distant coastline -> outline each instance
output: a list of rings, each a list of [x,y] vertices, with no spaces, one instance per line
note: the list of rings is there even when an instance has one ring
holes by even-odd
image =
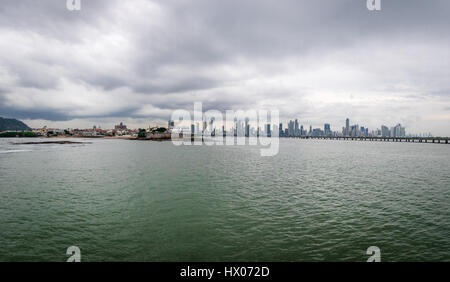
[[[167,141],[172,140],[172,134],[167,132],[161,133],[155,133],[144,136],[120,135],[122,136],[107,136],[99,135],[95,136],[71,135],[45,136],[39,135],[33,132],[0,132],[0,138],[41,138],[50,139],[59,138],[82,138],[95,139],[99,138],[104,139],[117,139],[126,140],[149,141]],[[310,136],[286,137],[280,137],[278,138],[293,139],[304,139],[331,140],[354,141],[390,142],[413,143],[447,144],[449,144],[449,137],[357,137],[335,136]],[[62,144],[66,144],[63,142],[73,142],[71,141],[43,141],[38,144],[57,142]],[[191,135],[191,141],[194,141],[197,137],[203,140],[202,136]],[[182,134],[178,138],[183,139]],[[241,136],[244,138],[249,138],[247,137]],[[224,139],[227,136],[223,136]],[[214,136],[217,137],[221,136]]]
[[[0,132],[0,138],[43,138],[47,139],[60,138],[84,138],[95,139],[99,138],[106,139],[112,139],[135,140],[154,140],[156,141],[171,140],[171,133],[163,133],[151,134],[144,137],[134,136],[130,135],[112,136],[95,135],[91,136],[75,135],[63,135],[51,136],[39,135],[33,132],[27,131],[8,131],[6,132]]]

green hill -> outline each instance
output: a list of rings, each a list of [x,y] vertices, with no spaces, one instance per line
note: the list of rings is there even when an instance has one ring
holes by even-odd
[[[5,131],[25,131],[32,130],[24,123],[16,119],[12,119],[4,118],[0,117],[0,132]]]

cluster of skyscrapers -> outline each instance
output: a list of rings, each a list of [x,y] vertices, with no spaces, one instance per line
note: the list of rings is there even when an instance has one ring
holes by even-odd
[[[192,123],[190,127],[183,130],[192,134],[205,134],[214,136],[216,135],[253,136],[272,136],[274,131],[279,133],[279,137],[324,136],[337,136],[360,137],[406,137],[405,127],[400,124],[390,127],[382,125],[380,129],[370,131],[367,127],[356,124],[351,125],[348,117],[341,131],[332,131],[330,123],[325,123],[323,128],[313,128],[311,125],[307,128],[300,124],[298,119],[288,121],[287,127],[283,127],[283,123],[279,123],[279,126],[276,125],[266,124],[262,127],[253,128],[248,118],[240,119],[235,118],[231,128],[226,128],[224,124],[216,124],[214,119],[207,121],[203,120],[195,123]],[[170,120],[168,124],[169,129],[174,128],[175,122]]]
[[[304,126],[299,124],[298,119],[290,120],[287,127],[283,129],[283,125],[284,124],[280,123],[279,128],[279,136],[284,137],[316,136],[337,136],[360,137],[405,137],[406,135],[405,127],[401,126],[401,123],[389,128],[383,124],[380,129],[378,129],[371,131],[366,127],[357,125],[359,124],[350,125],[350,121],[347,117],[344,128],[343,126],[341,131],[332,131],[329,123],[324,124],[323,128],[312,128],[312,126],[309,126],[309,130],[305,129]]]
[[[189,129],[181,127],[171,120],[167,123],[170,130],[176,130],[184,133],[189,132],[194,135],[203,135],[220,136],[222,135],[247,137],[252,136],[271,136],[273,131],[274,130],[278,130],[276,125],[274,125],[272,130],[270,123],[264,124],[263,128],[259,127],[256,128],[252,126],[249,118],[241,119],[235,118],[233,123],[231,127],[227,128],[223,122],[216,123],[214,117],[208,121],[204,120],[191,123]]]

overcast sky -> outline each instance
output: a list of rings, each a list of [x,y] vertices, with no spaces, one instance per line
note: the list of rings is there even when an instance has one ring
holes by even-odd
[[[450,135],[450,0],[381,0],[381,11],[368,11],[365,0],[314,0],[308,1],[220,0],[178,0],[148,1],[81,0],[81,11],[67,11],[66,0],[2,0],[0,6],[0,116],[19,118],[31,126],[91,127],[95,124],[108,129],[121,120],[134,127],[166,122],[175,109],[191,109],[196,101],[203,102],[204,110],[255,109],[273,107],[279,108],[282,120],[298,118],[304,126],[323,127],[324,122],[330,122],[333,130],[341,130],[347,116],[354,123],[374,129],[384,124],[392,126],[398,123],[405,125],[408,133],[430,132],[436,135]]]

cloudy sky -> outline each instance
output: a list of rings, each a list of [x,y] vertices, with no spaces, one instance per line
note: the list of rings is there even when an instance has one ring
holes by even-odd
[[[68,11],[65,0],[2,0],[0,6],[0,116],[19,118],[31,126],[90,127],[95,124],[107,129],[121,121],[135,127],[166,122],[175,109],[191,109],[196,101],[203,102],[204,110],[213,109],[223,110],[279,108],[282,120],[297,118],[306,126],[323,127],[323,123],[330,122],[333,130],[341,130],[347,116],[353,122],[374,129],[382,124],[391,125],[402,123],[410,133],[430,132],[436,135],[450,135],[450,0],[381,0],[382,11],[368,11],[365,0],[268,1],[264,0],[165,0],[159,1],[81,0],[81,11]]]

